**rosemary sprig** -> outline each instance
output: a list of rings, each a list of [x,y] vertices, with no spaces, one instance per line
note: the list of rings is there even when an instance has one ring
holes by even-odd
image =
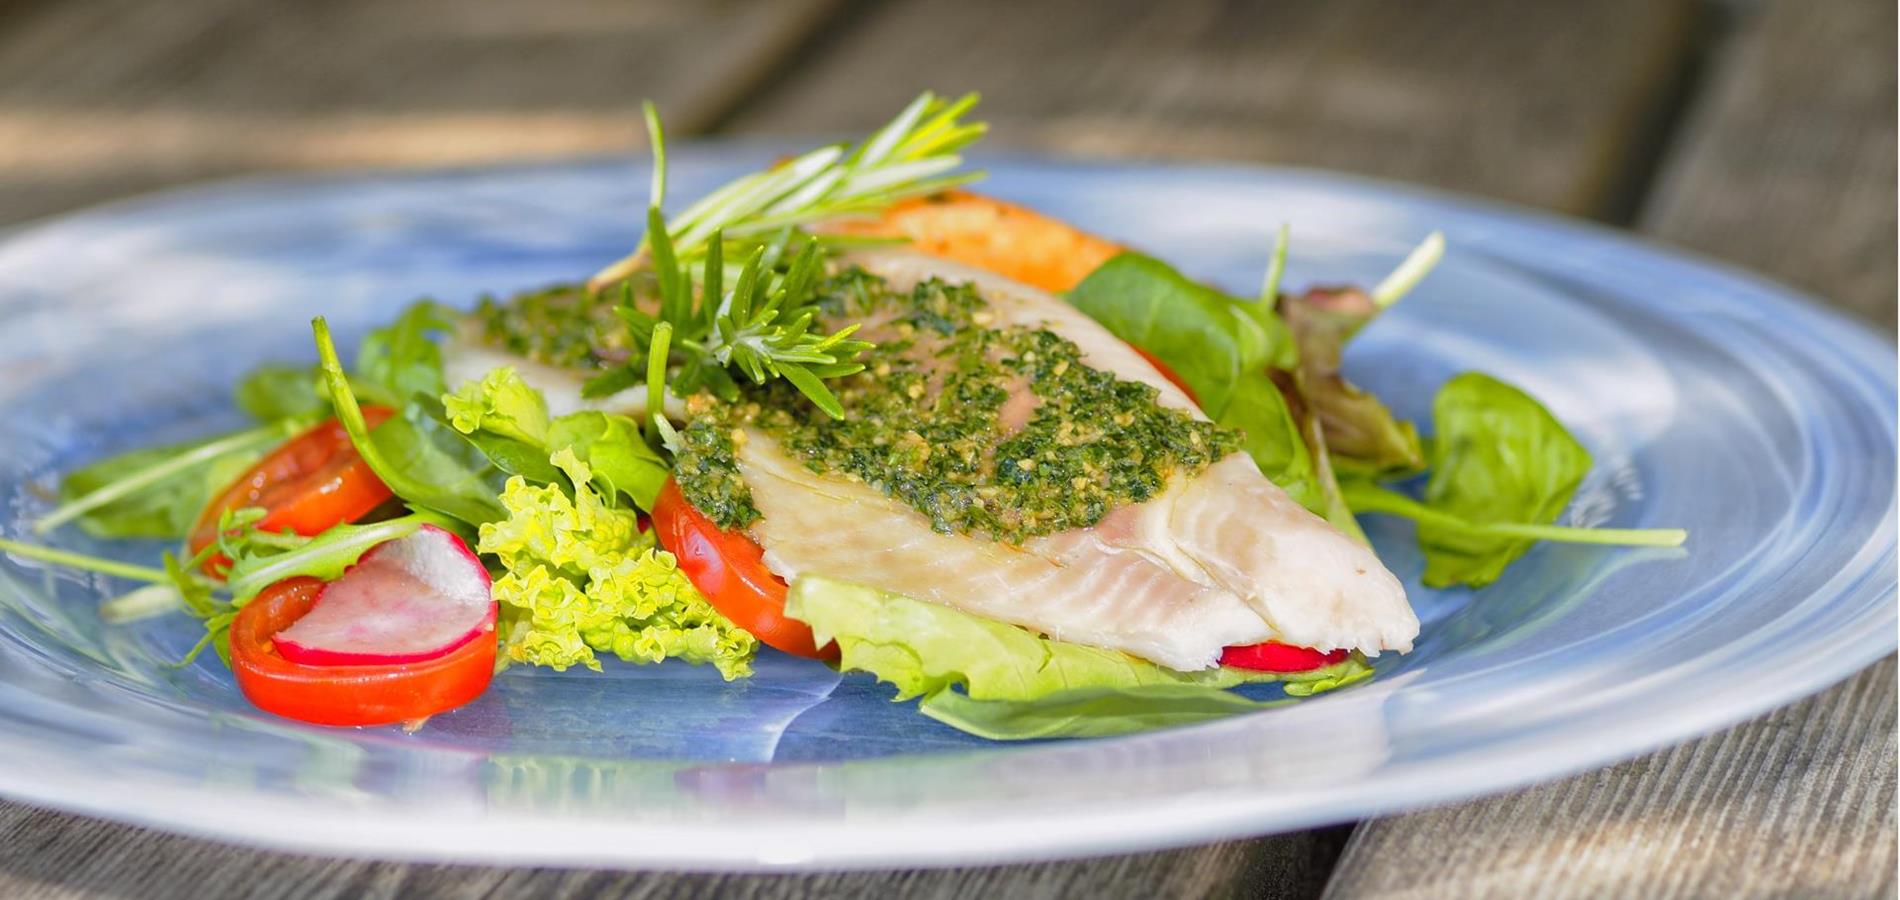
[[[591,379],[583,388],[583,396],[600,396],[646,381],[651,406],[669,389],[676,395],[688,395],[703,389],[729,399],[737,395],[736,373],[759,385],[783,377],[821,409],[838,418],[844,409],[823,381],[863,371],[856,357],[873,345],[853,338],[857,324],[826,334],[817,328],[817,301],[823,269],[823,252],[815,241],[795,235],[752,248],[729,291],[725,289],[724,242],[716,230],[711,236],[699,279],[692,278],[671,239],[657,205],[649,209],[650,262],[658,288],[657,305],[638,306],[630,284],[624,284],[616,312],[628,326],[631,346],[647,348],[646,355]],[[655,384],[655,361],[679,359],[678,370],[668,384]]]
[[[950,101],[925,91],[883,127],[855,146],[835,144],[813,150],[776,167],[741,177],[709,193],[665,224],[677,258],[688,266],[700,261],[721,238],[741,243],[735,259],[756,246],[825,219],[876,212],[904,198],[937,192],[981,178],[981,172],[955,173],[962,161],[959,151],[981,138],[987,129],[986,123],[962,121],[979,100],[974,92]],[[601,270],[588,282],[598,292],[644,267],[653,254],[656,230],[651,228],[636,251]],[[659,119],[650,103],[644,108],[654,157],[652,206],[662,205],[666,180],[664,141]]]

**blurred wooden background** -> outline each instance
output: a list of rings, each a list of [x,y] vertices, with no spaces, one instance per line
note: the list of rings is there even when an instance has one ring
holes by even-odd
[[[1327,2],[852,0],[380,0],[0,0],[0,226],[116,197],[209,178],[270,171],[461,164],[641,149],[638,100],[654,97],[675,134],[840,134],[869,128],[919,89],[983,90],[996,144],[1086,155],[1235,160],[1332,168],[1443,187],[1599,220],[1749,267],[1802,288],[1891,332],[1895,319],[1895,5],[1877,0],[1331,0]],[[1660,754],[1515,794],[1362,824],[1163,853],[1032,866],[783,878],[535,871],[363,863],[240,850],[0,802],[0,896],[634,896],[925,896],[1596,897],[1891,896],[1895,893],[1896,675],[1891,658],[1815,699]]]

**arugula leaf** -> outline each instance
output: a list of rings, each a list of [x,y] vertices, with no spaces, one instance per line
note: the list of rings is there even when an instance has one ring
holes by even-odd
[[[320,316],[312,324],[324,377],[336,415],[363,460],[391,491],[408,504],[474,525],[501,519],[505,514],[496,491],[482,476],[490,464],[471,443],[450,428],[441,427],[423,412],[419,403],[412,401],[398,416],[391,416],[371,433],[338,358],[326,321]]]
[[[1420,471],[1426,461],[1415,426],[1397,419],[1380,400],[1347,381],[1340,372],[1344,345],[1382,309],[1363,290],[1344,288],[1312,288],[1302,294],[1281,297],[1278,307],[1298,345],[1301,387],[1317,415],[1333,460],[1342,469],[1368,473]]]
[[[60,484],[61,505],[35,523],[35,532],[43,533],[76,518],[81,529],[93,537],[181,539],[189,532],[206,502],[274,444],[295,430],[281,425],[247,430],[186,443],[137,450],[104,459],[68,473]]]
[[[225,587],[231,593],[231,606],[242,607],[268,586],[291,577],[308,576],[330,581],[337,579],[367,551],[385,542],[408,536],[426,523],[454,531],[456,524],[440,516],[428,513],[412,513],[404,516],[366,525],[338,524],[313,537],[299,540],[296,547],[289,549],[239,538],[231,550],[233,562],[226,575]]]
[[[1426,506],[1473,523],[1502,522],[1549,524],[1557,520],[1592,465],[1590,454],[1549,411],[1523,391],[1482,373],[1468,372],[1452,378],[1435,397],[1432,472],[1424,493]],[[1478,587],[1496,580],[1506,566],[1527,551],[1533,542],[1420,521],[1417,535],[1426,555],[1425,583],[1435,586],[1463,583]]]
[[[1324,689],[1359,680],[1352,673],[1369,667],[1358,657],[1311,673],[1277,674],[1226,668],[1180,673],[1120,652],[1049,639],[1021,628],[875,589],[808,575],[791,585],[785,613],[810,625],[819,644],[836,641],[842,669],[866,671],[897,688],[897,701],[921,696],[919,711],[952,725],[997,740],[1113,734],[1261,708],[1262,704],[1224,691],[1243,683],[1280,681],[1309,684]]]

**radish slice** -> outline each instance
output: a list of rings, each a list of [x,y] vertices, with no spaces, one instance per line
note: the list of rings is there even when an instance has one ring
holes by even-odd
[[[419,662],[441,657],[477,639],[494,634],[497,612],[487,571],[459,536],[426,524],[408,536],[386,542],[369,550],[338,579],[323,586],[308,613],[271,638],[276,651],[288,661],[309,665],[382,665]]]

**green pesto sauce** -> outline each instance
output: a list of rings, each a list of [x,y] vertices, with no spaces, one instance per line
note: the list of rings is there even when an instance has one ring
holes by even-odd
[[[614,312],[618,295],[591,295],[581,284],[565,284],[518,294],[502,302],[490,297],[482,298],[475,311],[485,343],[548,365],[577,369],[599,369],[628,359],[627,328]]]
[[[854,269],[830,279],[822,307],[829,316],[877,323],[866,330],[878,346],[865,355],[866,372],[830,382],[847,412],[843,420],[832,420],[783,382],[745,388],[740,403],[697,403],[703,411],[686,426],[676,475],[687,499],[725,529],[742,528],[760,517],[734,463],[734,437],[744,425],[762,429],[813,470],[861,481],[927,515],[936,529],[1011,543],[1097,523],[1117,507],[1150,499],[1178,472],[1192,474],[1241,447],[1241,434],[1159,405],[1155,388],[1088,367],[1075,344],[1048,330],[989,327],[987,304],[970,286],[927,281],[908,293],[895,291],[875,277]],[[1033,410],[1012,408],[1021,425],[1011,429],[1003,419],[1011,397],[1027,389],[1036,399]]]

